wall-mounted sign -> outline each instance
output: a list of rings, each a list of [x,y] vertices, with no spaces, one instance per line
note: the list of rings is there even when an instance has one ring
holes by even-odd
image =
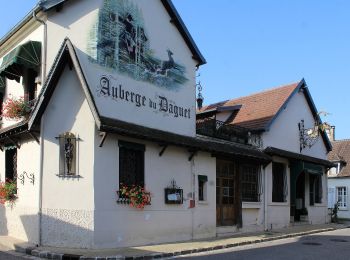
[[[116,102],[122,102],[130,104],[135,106],[141,109],[147,109],[152,111],[156,113],[163,113],[168,116],[171,116],[175,118],[180,118],[191,119],[191,109],[177,105],[175,102],[170,100],[167,96],[163,95],[147,96],[143,94],[131,90],[126,86],[120,83],[117,79],[111,76],[104,75],[100,77],[99,84],[96,89],[98,97],[105,97],[110,99]]]

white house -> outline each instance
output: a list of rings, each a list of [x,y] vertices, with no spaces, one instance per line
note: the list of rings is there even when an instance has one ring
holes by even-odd
[[[0,206],[0,235],[7,235],[41,245],[81,248],[110,248],[211,237],[240,228],[263,230],[267,215],[266,211],[275,209],[265,202],[264,181],[272,174],[261,175],[270,169],[271,156],[263,152],[258,143],[252,142],[246,130],[227,130],[230,141],[201,134],[196,130],[195,71],[205,61],[170,0],[71,0],[41,1],[15,28],[0,40],[0,81],[3,101],[7,107],[9,100],[24,96],[22,103],[33,107],[27,115],[10,110],[18,116],[9,120],[9,112],[3,116],[0,132],[0,181],[8,183],[12,180],[17,186],[17,200]],[[126,194],[125,186],[132,189],[133,185],[146,188],[140,203],[135,203],[130,194]],[[241,205],[242,192],[253,202]],[[289,210],[289,202],[282,202],[281,211]],[[320,159],[314,159],[322,165],[328,164]],[[241,188],[241,174],[246,177]],[[130,202],[145,209],[133,208]],[[320,140],[318,146],[327,152]],[[290,222],[283,218],[283,225]]]
[[[320,129],[321,121],[305,81],[301,80],[300,82],[275,88],[248,96],[221,102],[204,107],[197,113],[198,125],[210,124],[213,120],[217,125],[224,125],[234,131],[249,132],[247,143],[257,145],[273,158],[271,163],[261,165],[261,175],[258,169],[254,171],[249,167],[243,170],[241,177],[243,229],[249,230],[253,228],[270,229],[285,227],[302,222],[312,224],[326,223],[328,219],[327,204],[327,170],[334,165],[327,160],[327,154],[331,149],[331,144],[325,132]],[[248,191],[259,189],[260,197],[254,196]],[[219,178],[217,173],[217,187],[220,187]],[[217,160],[217,167],[221,164]],[[220,195],[217,191],[217,200]],[[227,138],[232,138],[225,133]],[[226,231],[230,231],[229,226]]]
[[[338,218],[350,219],[349,197],[350,179],[350,165],[347,164],[350,162],[350,140],[336,140],[335,141],[333,137],[332,144],[333,150],[328,154],[328,159],[333,162],[337,166],[329,170],[328,175],[328,207],[332,209],[337,202],[339,209],[338,214]]]

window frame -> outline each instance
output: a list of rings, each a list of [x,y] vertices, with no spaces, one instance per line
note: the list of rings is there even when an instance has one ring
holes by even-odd
[[[322,179],[322,175],[309,174],[309,202],[310,206],[314,206],[316,204],[322,204],[323,194],[323,189],[322,185],[323,185]]]
[[[119,151],[119,187],[120,189],[122,184],[127,186],[136,185],[143,187],[145,187],[145,145],[137,143],[120,140],[118,141]],[[135,167],[132,171],[136,171],[136,176],[130,176],[130,169],[127,169],[128,164],[127,160],[128,158],[135,157]],[[127,180],[134,177],[134,181]],[[136,157],[140,156],[140,158],[136,158]]]
[[[272,165],[272,197],[271,199],[272,203],[284,203],[288,202],[288,181],[287,168],[285,163],[277,162],[273,162]],[[277,183],[276,178],[278,176],[279,183]],[[276,172],[277,170],[282,170],[282,174],[280,171]],[[277,167],[282,167],[279,169],[277,169]]]
[[[338,203],[339,209],[343,209],[343,210],[348,208],[348,190],[346,186],[337,186],[336,189],[336,202]],[[339,200],[339,191],[340,189],[345,191],[340,195],[343,197],[342,203],[340,205]],[[345,203],[345,207],[344,205]]]
[[[262,182],[261,169],[260,165],[249,164],[245,164],[241,166],[242,173],[241,177],[242,197],[242,202],[261,202],[262,186]],[[246,187],[250,187],[249,189],[245,189]],[[256,176],[251,176],[254,175]]]
[[[198,201],[201,202],[206,202],[207,200],[207,185],[208,179],[207,175],[198,175]]]

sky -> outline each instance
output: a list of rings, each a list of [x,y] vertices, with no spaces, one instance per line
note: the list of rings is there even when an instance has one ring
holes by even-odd
[[[204,105],[251,94],[256,92],[305,79],[318,110],[329,113],[323,120],[336,126],[336,140],[350,138],[349,106],[350,100],[350,1],[346,0],[235,0],[172,0],[204,57],[208,60],[206,65],[201,66],[199,79],[203,87]],[[35,6],[37,0],[14,0],[8,1],[2,0],[1,9],[6,10],[0,17],[0,39]]]

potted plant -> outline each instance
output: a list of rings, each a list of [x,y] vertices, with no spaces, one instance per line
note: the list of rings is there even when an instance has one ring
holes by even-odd
[[[5,182],[0,182],[0,202],[1,204],[5,204],[7,202],[14,203],[14,202],[17,198],[17,186],[16,181],[7,181]]]
[[[30,102],[24,100],[23,96],[19,98],[10,97],[6,99],[7,100],[3,103],[2,110],[2,116],[8,119],[12,119],[17,120],[22,118],[28,116],[31,111],[31,107]]]
[[[128,186],[130,185],[121,184],[120,187],[121,187],[119,191],[117,191],[119,198],[116,203],[126,204],[130,205],[132,207],[139,209],[144,209],[145,205],[149,205],[151,204],[151,200],[150,193],[145,190],[142,186],[138,185],[134,185]]]

